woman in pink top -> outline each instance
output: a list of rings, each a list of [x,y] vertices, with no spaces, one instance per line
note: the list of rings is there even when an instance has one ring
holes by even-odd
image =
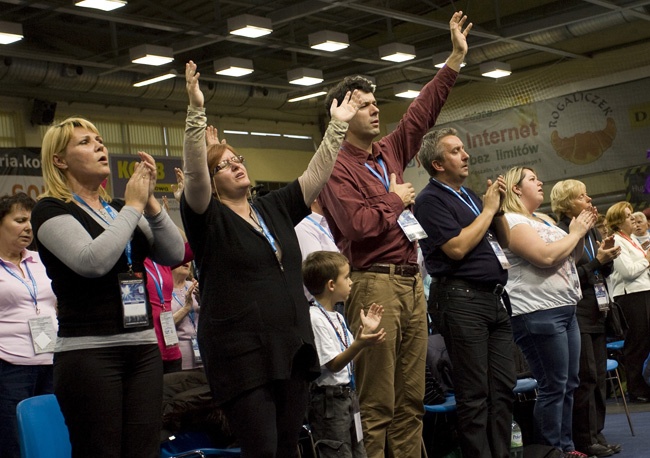
[[[20,454],[16,422],[16,406],[23,399],[34,396],[53,392],[53,350],[57,332],[56,299],[38,253],[27,249],[32,242],[31,212],[36,202],[23,192],[10,196],[0,197],[0,378],[0,458],[18,458]]]

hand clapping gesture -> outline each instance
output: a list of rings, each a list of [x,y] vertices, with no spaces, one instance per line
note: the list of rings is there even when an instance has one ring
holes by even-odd
[[[362,309],[360,313],[361,323],[362,323],[355,339],[360,342],[364,346],[377,345],[385,341],[386,333],[383,328],[374,334],[374,331],[379,327],[383,313],[383,306],[373,303],[366,314]]]

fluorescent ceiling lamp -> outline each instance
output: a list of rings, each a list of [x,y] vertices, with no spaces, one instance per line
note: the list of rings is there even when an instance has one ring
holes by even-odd
[[[323,91],[319,91],[319,92],[309,94],[289,99],[288,98],[288,102],[296,102],[309,99],[312,98],[318,97],[322,95],[324,95],[328,92]]]
[[[278,133],[256,132],[251,132],[250,134],[253,136],[262,136],[275,137],[279,137],[282,135]]]
[[[294,139],[298,139],[311,140],[312,138],[311,136],[303,135],[287,134],[283,134],[283,137]]]
[[[316,32],[308,35],[309,46],[314,49],[330,52],[334,52],[349,47],[349,39],[347,34],[326,30]]]
[[[152,84],[169,79],[173,78],[177,76],[176,70],[171,70],[170,72],[138,82],[133,84],[134,87],[139,87],[146,86]]]
[[[290,84],[300,85],[305,86],[309,86],[321,83],[323,80],[323,74],[321,70],[316,69],[304,68],[304,67],[288,71],[287,74],[288,80]]]
[[[222,132],[225,134],[244,135],[248,135],[248,133],[247,131],[231,130],[223,130]]]
[[[395,96],[403,98],[414,98],[418,96],[421,90],[421,85],[413,83],[407,82],[406,83],[402,83],[395,85],[394,90]]]
[[[75,6],[88,8],[97,9],[104,11],[111,11],[125,6],[128,2],[121,0],[84,0],[75,2]]]
[[[13,43],[22,39],[23,35],[22,25],[18,23],[0,21],[0,44],[8,44]]]
[[[213,62],[215,74],[235,77],[239,77],[247,75],[253,72],[253,64],[252,60],[232,57],[227,57],[216,60]]]
[[[231,34],[253,38],[257,38],[269,34],[273,31],[271,19],[264,17],[256,16],[248,14],[245,14],[237,16],[227,19],[228,29]]]
[[[511,66],[507,63],[495,61],[485,62],[480,64],[480,71],[483,77],[498,78],[509,76],[511,73]]]
[[[402,62],[414,59],[416,56],[415,51],[415,47],[407,44],[397,43],[393,43],[385,45],[379,47],[379,55],[381,59],[394,62]]]
[[[442,68],[445,64],[448,57],[449,57],[450,53],[446,52],[442,52],[434,55],[433,56],[433,63],[434,67],[438,68]],[[461,64],[461,68],[465,66],[466,66],[466,62],[464,60]]]
[[[159,66],[173,61],[173,52],[172,48],[148,44],[143,44],[130,49],[130,58],[133,63],[146,65]]]

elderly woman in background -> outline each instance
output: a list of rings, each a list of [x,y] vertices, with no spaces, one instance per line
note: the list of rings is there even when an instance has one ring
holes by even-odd
[[[639,211],[632,214],[635,221],[634,239],[636,240],[639,245],[641,245],[644,250],[648,251],[650,248],[650,233],[648,229],[648,221],[646,216],[643,212]]]
[[[631,205],[627,202],[618,202],[610,207],[606,215],[606,219],[609,229],[614,235],[614,241],[616,246],[621,248],[621,255],[614,260],[613,271],[608,280],[609,290],[615,301],[619,303],[628,323],[628,329],[623,352],[625,360],[625,367],[627,378],[627,387],[630,401],[643,403],[650,402],[650,388],[645,382],[642,375],[643,364],[650,351],[650,252],[646,252],[634,239],[635,222]]]
[[[580,282],[573,259],[582,255],[584,236],[596,221],[596,213],[586,208],[570,221],[568,234],[557,227],[552,219],[536,212],[544,199],[542,183],[531,168],[514,167],[505,174],[507,191],[503,206],[511,234],[509,247],[505,252],[511,264],[507,289],[511,300],[513,337],[522,351],[539,386],[534,410],[535,442],[553,446],[561,450],[565,457],[583,457],[582,453],[576,451],[572,438],[572,421],[573,393],[579,382],[580,335],[576,318],[576,304],[581,297]]]
[[[608,444],[602,432],[605,425],[606,403],[606,370],[607,360],[605,320],[609,306],[609,296],[606,289],[605,281],[612,271],[613,261],[620,253],[620,247],[614,247],[613,235],[603,241],[601,235],[595,228],[591,228],[584,236],[584,252],[576,258],[576,266],[582,292],[582,297],[577,304],[576,314],[579,326],[581,343],[579,373],[580,383],[574,393],[573,418],[573,440],[577,450],[600,457],[609,456],[622,450],[620,444]],[[593,211],[592,200],[587,193],[586,187],[582,182],[570,179],[558,182],[551,190],[551,206],[559,221],[558,226],[568,233],[572,219],[578,217],[583,210]]]
[[[27,248],[33,241],[31,213],[36,202],[23,192],[10,196],[0,196],[0,284],[0,458],[20,458],[15,408],[19,402],[26,398],[52,392],[52,370],[53,350],[57,327],[56,310],[56,299],[38,253]]]
[[[101,184],[109,175],[108,153],[98,129],[85,118],[71,118],[49,128],[44,137],[42,148],[42,167],[46,191],[34,209],[32,219],[40,253],[58,300],[59,328],[54,357],[54,390],[69,430],[73,457],[159,457],[159,437],[162,401],[162,363],[153,328],[151,309],[146,293],[144,261],[147,256],[163,265],[175,265],[182,261],[184,253],[180,232],[152,194],[156,180],[156,166],[152,156],[142,152],[126,187],[124,201],[111,200]]]
[[[206,149],[206,120],[203,95],[196,66],[191,60],[186,66],[186,82],[190,104],[186,124],[184,155],[185,180],[181,208],[184,226],[198,266],[201,297],[201,319],[197,330],[202,359],[214,399],[223,407],[232,430],[239,439],[244,457],[296,457],[299,433],[307,406],[308,381],[320,374],[306,298],[303,293],[300,249],[293,227],[310,213],[309,207],[329,177],[348,126],[361,104],[360,95],[351,93],[330,108],[332,117],[321,144],[305,172],[286,187],[249,201],[251,181],[242,157],[223,141]]]

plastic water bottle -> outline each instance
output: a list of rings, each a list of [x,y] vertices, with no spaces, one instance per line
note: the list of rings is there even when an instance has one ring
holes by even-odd
[[[523,443],[522,432],[520,427],[513,417],[512,423],[510,453],[510,458],[523,458]]]

